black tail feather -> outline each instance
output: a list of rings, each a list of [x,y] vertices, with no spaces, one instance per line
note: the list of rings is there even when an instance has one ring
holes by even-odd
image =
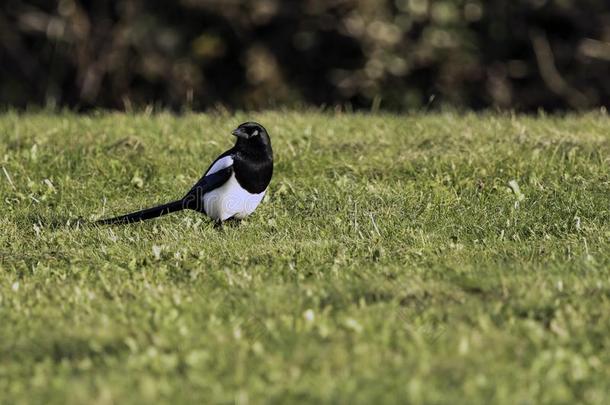
[[[146,209],[132,213],[112,218],[104,219],[96,221],[96,224],[102,225],[106,225],[137,222],[162,216],[170,213],[180,211],[187,208],[184,203],[184,200],[178,200],[173,202],[172,202],[155,207]]]

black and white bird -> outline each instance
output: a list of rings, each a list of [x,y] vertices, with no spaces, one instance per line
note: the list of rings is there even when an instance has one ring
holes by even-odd
[[[190,209],[203,213],[219,224],[229,219],[243,219],[252,213],[261,202],[266,192],[273,173],[273,156],[270,138],[267,132],[263,126],[254,122],[247,122],[240,125],[231,133],[238,138],[234,146],[222,154],[212,163],[203,176],[182,199],[144,210],[112,218],[99,220],[97,224],[115,224],[142,221],[185,209]]]

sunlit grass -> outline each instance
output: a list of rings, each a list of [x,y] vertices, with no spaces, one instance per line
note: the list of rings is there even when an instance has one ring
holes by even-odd
[[[610,394],[610,196],[610,119],[598,113],[560,118],[499,115],[336,115],[307,112],[267,112],[248,115],[146,115],[100,114],[82,117],[67,113],[5,114],[0,116],[0,191],[3,198],[0,225],[0,403],[141,403],[282,402],[543,403],[604,403]],[[215,157],[232,144],[231,129],[249,118],[263,123],[271,134],[276,158],[275,173],[267,198],[253,216],[239,226],[215,230],[209,220],[193,212],[179,213],[146,223],[111,227],[92,227],[88,221],[179,198]]]

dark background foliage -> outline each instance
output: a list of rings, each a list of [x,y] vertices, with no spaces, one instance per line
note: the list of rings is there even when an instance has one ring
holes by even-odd
[[[82,110],[93,107],[122,109],[152,105],[177,109],[186,108],[203,109],[219,105],[238,108],[258,108],[281,105],[346,105],[356,108],[382,108],[400,110],[448,105],[463,108],[509,108],[521,111],[587,109],[610,105],[610,2],[606,0],[444,0],[252,0],[152,0],[114,1],[92,0],[29,1],[3,0],[0,7],[0,106],[66,106]]]

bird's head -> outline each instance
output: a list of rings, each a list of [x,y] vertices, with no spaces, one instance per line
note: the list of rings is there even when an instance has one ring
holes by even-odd
[[[255,122],[247,122],[238,126],[232,133],[233,135],[237,137],[236,148],[243,153],[250,155],[257,154],[261,154],[270,157],[272,156],[271,141],[269,135],[263,126]]]
[[[232,134],[237,137],[244,140],[256,140],[256,138],[268,138],[268,134],[263,126],[255,122],[246,122],[239,125],[236,129],[232,131]]]

